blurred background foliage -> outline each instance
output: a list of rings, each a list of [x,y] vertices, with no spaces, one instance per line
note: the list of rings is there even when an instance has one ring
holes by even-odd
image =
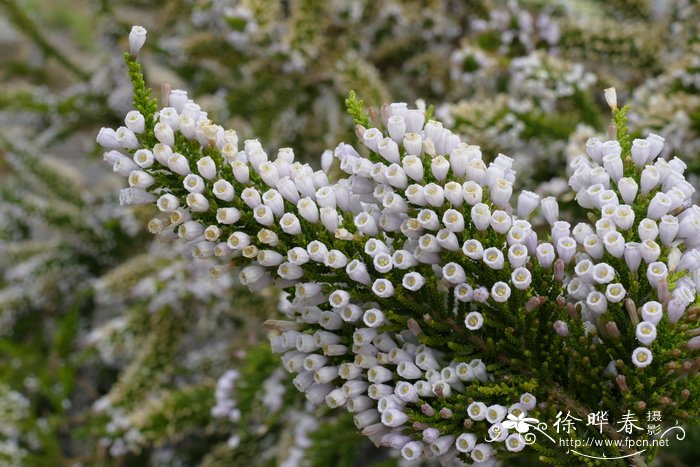
[[[262,321],[276,314],[276,294],[254,297],[238,285],[236,275],[208,263],[186,261],[170,243],[154,240],[141,228],[153,214],[146,209],[122,209],[113,195],[117,184],[101,161],[94,137],[100,126],[119,126],[131,102],[130,85],[121,58],[132,23],[147,27],[149,40],[142,54],[148,82],[158,92],[163,82],[188,91],[217,122],[237,130],[241,138],[259,137],[269,151],[290,145],[299,159],[316,163],[323,150],[356,138],[342,102],[352,88],[371,106],[397,100],[434,106],[437,116],[492,158],[501,152],[514,157],[529,186],[569,202],[565,170],[566,160],[580,153],[587,138],[605,133],[608,123],[602,88],[616,86],[622,102],[632,104],[633,131],[661,133],[672,153],[684,157],[692,174],[700,174],[700,4],[691,0],[458,1],[452,0],[325,1],[305,0],[0,0],[0,393],[0,465],[54,466],[59,465],[287,465],[389,466],[399,463],[394,454],[377,449],[357,434],[350,416],[309,407],[267,348]],[[670,465],[697,465],[697,444],[689,440],[662,454],[660,462]],[[521,465],[534,465],[535,460],[523,457]]]

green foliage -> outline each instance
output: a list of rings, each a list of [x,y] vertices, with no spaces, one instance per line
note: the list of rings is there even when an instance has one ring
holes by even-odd
[[[351,90],[348,94],[347,98],[345,99],[345,103],[347,111],[353,118],[353,120],[357,125],[361,125],[365,127],[369,127],[370,125],[369,117],[364,107],[364,102],[356,95],[355,91]]]

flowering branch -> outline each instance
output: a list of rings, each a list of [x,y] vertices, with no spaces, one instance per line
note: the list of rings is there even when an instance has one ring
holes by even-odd
[[[695,309],[700,259],[700,209],[690,203],[695,189],[683,176],[683,162],[658,158],[665,140],[656,134],[629,142],[624,109],[618,111],[615,91],[607,92],[620,134],[617,140],[588,139],[585,154],[571,161],[570,185],[591,220],[572,224],[560,219],[558,200],[523,190],[511,204],[516,176],[511,158],[501,154],[487,165],[478,146],[471,146],[420,110],[398,102],[367,113],[352,92],[347,100],[363,150],[342,143],[324,158],[325,169],[331,153],[348,177],[332,182],[326,172],[295,161],[293,149],[283,148],[271,159],[258,140],[245,140],[240,149],[237,132],[217,126],[184,91],[170,91],[169,106],[155,111],[136,66],[130,66],[134,82],[136,107],[118,130],[102,129],[97,137],[115,171],[127,178],[130,186],[119,193],[123,205],[155,204],[164,216],[152,220],[148,229],[164,237],[185,239],[187,251],[197,258],[219,257],[216,276],[240,268],[239,280],[256,292],[271,286],[284,290],[280,308],[286,319],[272,322],[271,346],[311,404],[348,408],[359,430],[377,444],[398,449],[407,460],[429,457],[483,462],[525,449],[523,439],[503,426],[506,416],[552,419],[564,410],[599,407],[617,421],[631,410],[649,409],[680,420],[692,420],[698,415],[698,400],[687,396],[698,387],[698,338],[691,333],[699,318]],[[618,447],[586,447],[590,455],[616,454]],[[629,434],[648,440],[647,432]]]

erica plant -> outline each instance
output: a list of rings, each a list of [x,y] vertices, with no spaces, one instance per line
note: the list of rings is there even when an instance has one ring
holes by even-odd
[[[121,191],[122,204],[155,204],[163,214],[149,223],[154,234],[186,240],[186,251],[199,258],[219,257],[214,275],[239,270],[239,280],[256,292],[273,286],[283,291],[280,309],[285,319],[269,322],[271,346],[311,403],[351,411],[358,429],[377,444],[398,449],[405,459],[434,458],[485,463],[516,455],[530,444],[543,462],[561,464],[615,458],[641,466],[653,460],[659,446],[637,447],[664,434],[650,428],[697,421],[700,356],[697,289],[700,281],[700,207],[692,204],[693,186],[684,179],[684,162],[659,158],[665,138],[653,134],[633,141],[626,126],[627,108],[618,108],[613,88],[605,92],[613,115],[609,140],[589,139],[585,153],[571,162],[570,186],[580,207],[561,219],[557,200],[528,191],[513,194],[513,159],[501,154],[486,164],[479,147],[468,145],[425,111],[397,103],[367,112],[352,92],[346,104],[357,125],[358,145],[342,144],[322,156],[322,171],[295,161],[294,150],[286,148],[271,157],[257,139],[239,142],[235,131],[216,125],[184,91],[172,91],[161,109],[148,94],[135,56],[146,32],[135,29],[126,59],[134,86],[135,109],[127,115],[124,128],[101,130],[96,140],[108,151],[104,156],[131,186]],[[573,453],[562,438],[587,439]],[[333,176],[334,159],[344,176]]]

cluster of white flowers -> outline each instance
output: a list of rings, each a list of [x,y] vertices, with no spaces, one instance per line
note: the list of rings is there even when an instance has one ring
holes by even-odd
[[[624,303],[640,347],[618,356],[642,368],[654,362],[648,346],[654,339],[660,319],[676,324],[695,298],[700,262],[700,209],[689,204],[694,188],[684,180],[682,161],[658,159],[664,139],[655,135],[632,142],[630,157],[624,157],[621,142],[592,139],[587,143],[588,155],[574,159],[570,183],[581,206],[600,219],[593,224],[582,222],[573,227],[559,218],[558,200],[528,191],[513,195],[513,159],[502,154],[486,164],[479,147],[463,143],[460,137],[404,102],[383,106],[372,129],[358,125],[356,132],[365,147],[358,150],[345,143],[323,155],[320,171],[295,161],[292,149],[284,148],[271,158],[258,140],[245,140],[240,149],[237,133],[217,125],[182,91],[172,91],[167,106],[157,113],[150,129],[145,127],[146,116],[134,110],[127,115],[124,128],[100,130],[97,141],[109,151],[104,157],[131,185],[120,194],[123,205],[156,204],[166,217],[151,221],[152,232],[187,240],[187,249],[197,258],[219,257],[226,262],[214,271],[219,275],[241,265],[240,281],[256,292],[273,285],[286,290],[281,310],[288,319],[270,322],[272,351],[282,354],[283,366],[295,375],[294,384],[312,404],[345,408],[354,414],[356,426],[376,444],[399,449],[406,460],[433,456],[445,461],[458,456],[480,462],[493,462],[498,451],[519,451],[525,446],[522,437],[503,424],[506,417],[520,418],[536,408],[536,396],[526,391],[502,404],[472,399],[466,414],[456,413],[447,405],[493,379],[478,351],[454,351],[448,334],[434,334],[433,326],[444,326],[464,341],[504,330],[501,321],[535,311],[549,299],[559,318],[548,331],[565,339],[580,316],[587,333],[602,325],[609,336],[628,327],[599,319],[614,304]],[[443,432],[425,419],[462,420],[463,432]],[[327,173],[335,157],[348,177],[331,183]],[[527,220],[537,211],[551,227],[544,236]],[[485,422],[488,435],[479,437],[475,425]],[[639,316],[633,299],[645,298]],[[646,265],[638,281],[636,273],[643,259]]]
[[[23,395],[16,391],[11,390],[8,386],[0,383],[0,420],[2,420],[2,424],[0,424],[0,463],[5,466],[12,467],[18,467],[23,465],[23,460],[28,454],[26,443],[26,429],[21,426],[24,420],[28,418],[29,406],[29,400]]]

